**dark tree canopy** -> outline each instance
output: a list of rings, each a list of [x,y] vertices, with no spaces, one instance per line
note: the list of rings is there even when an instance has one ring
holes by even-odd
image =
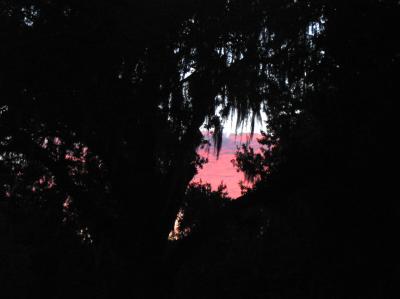
[[[244,298],[241,292],[250,287],[258,297],[283,298],[355,298],[363,282],[375,282],[362,289],[374,298],[382,298],[387,285],[387,259],[379,265],[373,253],[387,247],[394,214],[390,192],[395,180],[387,173],[395,158],[394,101],[400,55],[398,44],[399,3],[391,0],[346,1],[310,0],[97,1],[47,0],[15,1],[2,0],[0,6],[0,230],[7,262],[0,262],[0,281],[7,281],[6,293],[22,299],[34,294],[47,298],[91,297],[112,298],[124,294],[131,297],[210,298],[212,290],[201,288],[201,282],[185,280],[200,292],[187,295],[177,281],[195,268],[193,259],[199,257],[198,266],[213,272],[216,256],[209,252],[211,247],[232,245],[233,265],[257,265],[251,277],[238,279],[237,286],[226,293],[216,286],[216,294]],[[244,146],[235,163],[256,186],[240,202],[229,202],[221,189],[213,193],[207,185],[188,186],[196,171],[205,161],[195,152],[205,142],[199,128],[204,123],[213,133],[214,148],[219,152],[224,122],[233,111],[238,114],[237,128],[249,119],[253,127],[262,110],[268,117],[263,138],[264,152],[256,154]],[[179,211],[187,211],[182,225],[199,228],[173,245],[167,239]],[[292,269],[306,286],[302,289],[290,285]],[[327,285],[343,273],[343,283],[333,284],[332,292]],[[287,253],[298,262],[293,269],[285,259]],[[316,255],[312,266],[306,266],[309,251]],[[379,271],[374,274],[364,271],[369,264]],[[279,275],[272,270],[274,266],[288,269]],[[254,246],[257,254],[249,255],[249,246]],[[335,251],[335,257],[328,262],[330,250]],[[361,278],[350,287],[352,276]],[[266,243],[275,245],[276,250],[268,249]],[[289,254],[292,245],[298,252]]]

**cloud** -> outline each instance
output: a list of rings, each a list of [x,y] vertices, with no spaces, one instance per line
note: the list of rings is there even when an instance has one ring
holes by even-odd
[[[231,161],[231,160],[235,158],[236,149],[250,137],[248,133],[236,135],[232,134],[228,136],[223,136],[222,146],[218,160],[212,148],[208,154],[204,149],[199,151],[200,155],[208,157],[209,161],[203,168],[198,170],[198,173],[193,180],[197,182],[201,179],[204,182],[210,183],[215,190],[221,182],[227,185],[227,190],[230,197],[235,198],[241,195],[241,191],[239,185],[239,181],[244,179],[244,174],[236,170]],[[258,150],[259,146],[256,139],[262,136],[259,134],[255,134],[249,145]]]

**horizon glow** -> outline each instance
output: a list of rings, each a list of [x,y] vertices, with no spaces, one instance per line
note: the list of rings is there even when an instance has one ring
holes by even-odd
[[[241,191],[239,186],[239,182],[244,180],[244,175],[242,172],[238,172],[232,163],[231,160],[235,158],[235,154],[238,146],[247,142],[250,136],[251,128],[250,120],[246,122],[236,130],[237,114],[233,112],[224,123],[224,127],[221,151],[218,160],[213,150],[208,152],[204,149],[199,149],[198,152],[201,156],[208,158],[209,162],[204,165],[202,169],[198,169],[198,173],[192,180],[192,182],[197,182],[210,183],[213,190],[217,189],[221,182],[227,186],[228,197],[235,198],[241,196]],[[267,131],[263,125],[266,121],[268,116],[261,110],[261,122],[256,118],[254,128],[253,137],[250,141],[249,145],[253,147],[256,152],[260,147],[256,139],[261,137],[261,131]],[[205,129],[204,124],[201,129],[205,137],[209,132]],[[245,182],[246,187],[251,185]]]

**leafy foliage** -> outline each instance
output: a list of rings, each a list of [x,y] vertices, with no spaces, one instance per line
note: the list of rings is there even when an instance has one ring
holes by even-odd
[[[304,298],[327,297],[327,283],[345,268],[349,277],[359,275],[372,255],[370,251],[357,255],[372,238],[372,248],[378,248],[387,241],[384,227],[391,227],[391,204],[385,201],[376,205],[378,199],[388,197],[388,187],[394,179],[384,175],[394,156],[394,137],[393,95],[397,92],[396,72],[399,62],[399,50],[395,41],[399,7],[397,1],[381,0],[342,2],[325,0],[271,1],[250,0],[162,1],[13,1],[3,0],[0,5],[1,50],[0,55],[0,192],[1,216],[9,226],[3,230],[8,257],[16,249],[29,252],[20,268],[29,268],[30,263],[36,264],[32,273],[25,272],[21,284],[38,295],[42,285],[51,285],[44,297],[68,298],[80,292],[101,298],[124,296],[139,297],[171,297],[173,292],[167,277],[173,277],[165,254],[170,248],[167,238],[179,211],[184,208],[190,224],[202,223],[218,209],[225,215],[232,210],[218,207],[225,196],[222,189],[213,194],[207,186],[187,186],[203,161],[195,152],[204,141],[199,128],[204,122],[214,133],[214,147],[219,151],[224,122],[232,112],[238,112],[237,128],[249,118],[253,125],[263,108],[268,116],[263,152],[257,154],[245,146],[238,155],[237,167],[256,183],[254,192],[248,194],[249,201],[264,202],[269,209],[287,220],[275,222],[275,235],[267,237],[287,252],[290,244],[305,242],[321,244],[311,246],[317,257],[315,272],[321,275],[320,289],[302,292]],[[221,221],[236,223],[232,216],[222,216],[213,226],[228,227],[228,235],[238,241],[235,248],[244,248],[246,229],[235,235],[233,227],[248,227],[245,220],[238,225],[222,225]],[[327,262],[325,248],[335,248],[337,264]],[[375,298],[382,298],[383,279],[376,279]],[[345,298],[345,286],[337,285],[333,296]],[[63,286],[52,282],[69,280],[73,286],[66,293]],[[262,288],[259,294],[279,298],[278,294]],[[39,237],[29,237],[28,227],[35,227]],[[90,273],[86,284],[79,284],[83,273]],[[18,279],[11,279],[10,289],[18,288]],[[40,273],[33,285],[27,282],[36,273]],[[206,240],[206,228],[197,235]],[[276,253],[268,251],[270,263]],[[16,231],[25,236],[18,241]],[[287,281],[283,273],[278,281]],[[141,273],[133,280],[132,273]],[[281,238],[275,236],[290,231]]]

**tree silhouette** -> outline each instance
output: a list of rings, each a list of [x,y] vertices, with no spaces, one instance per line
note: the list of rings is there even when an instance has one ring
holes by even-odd
[[[391,2],[354,2],[356,3],[337,4],[326,2],[324,30],[316,43],[315,53],[324,53],[317,64],[312,67],[308,83],[309,89],[304,95],[296,113],[289,120],[287,125],[290,129],[271,123],[269,136],[265,135],[260,143],[269,143],[272,136],[277,141],[273,152],[267,151],[257,155],[245,146],[237,155],[237,166],[247,174],[248,178],[258,178],[255,189],[247,194],[251,199],[264,201],[267,207],[280,215],[284,213],[296,234],[304,237],[304,244],[313,244],[309,248],[313,255],[314,263],[302,271],[311,269],[320,276],[315,284],[304,291],[305,296],[325,297],[334,295],[339,298],[353,297],[390,298],[393,257],[390,253],[390,237],[393,226],[395,205],[390,196],[392,177],[389,169],[394,157],[391,141],[394,135],[393,110],[398,48],[394,47],[394,28],[395,17],[399,12],[398,4]],[[277,224],[277,228],[284,236],[285,224]],[[295,236],[288,236],[287,241],[295,244]]]
[[[383,227],[390,227],[391,217],[377,227],[376,222],[393,211],[389,203],[375,204],[376,198],[386,198],[391,179],[376,174],[385,172],[393,156],[394,125],[392,104],[399,50],[395,45],[398,5],[395,1],[354,1],[350,3],[336,3],[327,0],[301,1],[219,0],[215,1],[102,1],[5,1],[0,4],[0,34],[2,41],[0,56],[0,153],[2,222],[7,223],[7,256],[15,248],[26,250],[24,270],[31,263],[38,263],[31,272],[25,272],[24,288],[39,293],[44,287],[47,291],[41,297],[67,297],[78,293],[107,298],[122,295],[142,297],[172,297],[170,279],[174,276],[168,260],[170,247],[167,236],[173,227],[176,216],[187,200],[187,187],[201,161],[195,150],[204,142],[199,127],[206,121],[208,128],[214,130],[214,145],[219,151],[224,120],[235,110],[238,115],[238,127],[249,118],[253,126],[263,108],[269,117],[265,143],[275,145],[252,161],[253,154],[245,153],[237,163],[250,177],[260,177],[253,196],[279,202],[275,208],[283,212],[288,207],[306,206],[313,211],[305,227],[319,226],[314,239],[321,240],[321,248],[333,247],[351,268],[349,276],[360,273],[352,262],[367,240],[374,239],[373,245],[385,244],[386,236]],[[327,284],[342,268],[324,272],[325,257],[321,252],[319,268]],[[37,228],[38,239],[29,238],[29,226]],[[72,282],[70,288],[51,282],[56,280]],[[367,251],[358,259],[363,266],[370,255]],[[10,290],[18,287],[18,279],[10,279]],[[17,236],[16,229],[25,234],[27,242]],[[355,250],[348,256],[344,244]],[[371,163],[371,157],[379,157],[380,163]],[[244,246],[245,239],[239,238],[238,246]],[[213,209],[206,209],[202,213],[207,216]],[[208,217],[192,215],[193,220]],[[14,295],[25,298],[28,292]],[[355,233],[358,237],[345,244]],[[80,283],[87,273],[86,283]],[[291,224],[300,217],[292,217]]]

